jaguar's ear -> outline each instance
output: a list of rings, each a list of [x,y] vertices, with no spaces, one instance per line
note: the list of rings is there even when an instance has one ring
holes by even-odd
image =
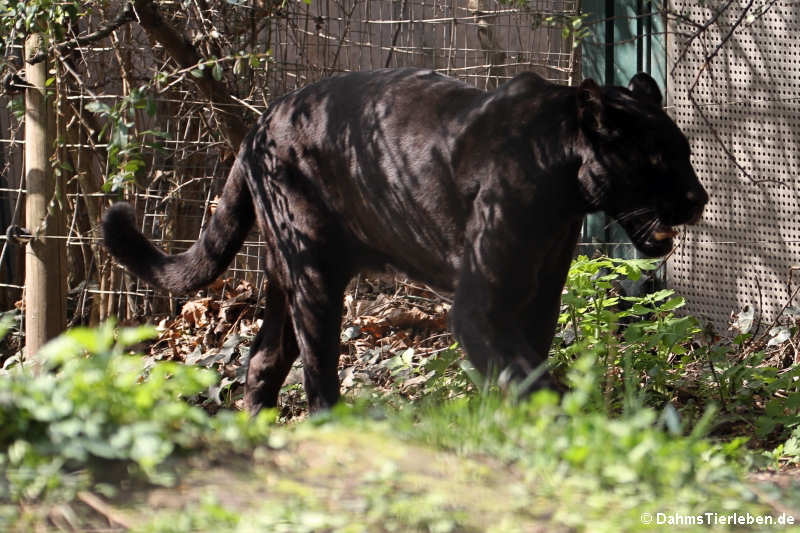
[[[603,98],[602,89],[594,80],[589,78],[582,81],[578,88],[577,97],[577,106],[579,123],[584,131],[591,136],[604,135],[608,134],[607,120]]]
[[[638,73],[631,78],[628,87],[634,97],[643,102],[659,107],[663,107],[663,97],[657,83],[652,77],[645,73]]]

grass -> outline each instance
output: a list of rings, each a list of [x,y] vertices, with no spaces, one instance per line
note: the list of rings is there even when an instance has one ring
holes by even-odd
[[[207,369],[125,355],[126,348],[153,334],[149,328],[75,328],[47,346],[39,356],[45,368],[38,374],[28,367],[13,363],[0,374],[0,530],[42,530],[225,531],[438,531],[634,531],[673,530],[678,519],[681,531],[800,531],[779,521],[800,520],[800,488],[794,466],[800,456],[797,366],[781,364],[798,332],[791,314],[760,336],[743,325],[734,343],[710,339],[695,319],[675,314],[684,302],[670,291],[656,291],[641,297],[622,296],[616,288],[620,279],[640,279],[654,270],[653,262],[578,258],[570,273],[558,335],[550,360],[553,372],[569,389],[562,396],[546,390],[524,399],[477,375],[455,347],[422,359],[407,351],[384,360],[392,378],[387,390],[363,390],[332,411],[289,424],[276,423],[276,412],[264,412],[255,419],[224,407],[212,415],[200,407],[219,378]]]

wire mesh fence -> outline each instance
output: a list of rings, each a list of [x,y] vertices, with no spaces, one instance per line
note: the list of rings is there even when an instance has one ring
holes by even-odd
[[[64,237],[68,248],[70,300],[69,315],[73,323],[89,322],[114,315],[124,319],[175,311],[175,302],[164,293],[153,290],[115,268],[98,243],[97,226],[104,207],[121,196],[102,187],[110,177],[134,182],[122,196],[136,207],[143,232],[170,253],[185,249],[194,241],[214,206],[235,153],[221,133],[221,116],[251,125],[274,97],[337,72],[404,66],[431,68],[489,90],[521,71],[534,71],[553,82],[571,83],[577,78],[579,61],[571,34],[562,32],[562,21],[579,13],[575,0],[535,0],[519,7],[482,0],[331,0],[271,5],[258,0],[238,3],[218,2],[212,10],[195,2],[159,3],[167,23],[189,38],[208,61],[189,69],[180,67],[136,25],[123,26],[109,35],[108,43],[57,54],[50,64],[58,147],[53,166],[64,181],[63,201],[68,208],[67,233]],[[3,226],[21,223],[25,187],[21,153],[24,141],[19,115],[21,97],[3,99],[0,120],[0,220]],[[7,309],[20,299],[23,281],[22,247],[14,247],[4,236],[1,249],[0,308]],[[253,232],[226,274],[261,286],[263,244]],[[214,69],[213,76],[231,91],[223,101],[209,102],[199,94],[192,80],[203,68]],[[100,27],[114,9],[112,4],[106,13],[94,13],[82,18],[80,31],[88,32]]]

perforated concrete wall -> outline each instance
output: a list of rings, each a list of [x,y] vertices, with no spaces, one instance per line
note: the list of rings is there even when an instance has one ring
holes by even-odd
[[[711,198],[702,223],[686,232],[684,241],[668,264],[668,282],[688,299],[688,312],[712,320],[718,332],[725,331],[730,313],[749,303],[764,312],[762,323],[768,324],[789,298],[789,267],[800,264],[800,3],[779,0],[760,18],[749,24],[747,18],[706,68],[706,56],[714,51],[741,13],[741,6],[723,15],[704,38],[694,39],[684,59],[678,60],[695,28],[688,24],[673,25],[668,50],[670,68],[677,65],[668,81],[673,115],[689,138],[693,152],[692,161]],[[685,12],[693,21],[703,23],[713,14],[707,9],[699,9],[697,0],[689,0],[673,4],[673,10]],[[727,156],[725,146],[734,155],[741,169]],[[800,282],[797,271],[794,282]]]

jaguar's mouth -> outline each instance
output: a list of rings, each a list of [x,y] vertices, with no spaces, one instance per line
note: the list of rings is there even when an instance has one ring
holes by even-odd
[[[632,242],[640,252],[651,257],[663,256],[672,250],[674,244],[673,240],[679,233],[675,227],[663,222],[656,213],[648,210],[634,215],[622,216],[617,219],[626,231]]]
[[[654,241],[664,241],[676,237],[679,233],[676,229],[668,226],[661,225],[657,228],[653,230],[651,235]]]

